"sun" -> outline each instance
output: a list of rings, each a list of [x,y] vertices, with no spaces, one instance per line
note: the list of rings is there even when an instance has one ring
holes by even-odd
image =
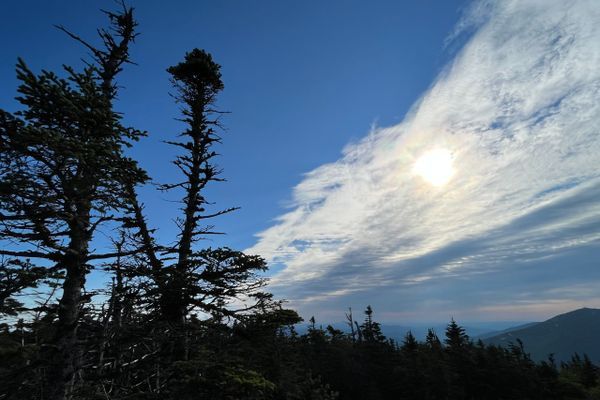
[[[413,168],[413,172],[432,185],[437,186],[442,186],[449,182],[454,174],[453,163],[453,158],[451,152],[446,149],[434,149],[423,154],[415,163]]]

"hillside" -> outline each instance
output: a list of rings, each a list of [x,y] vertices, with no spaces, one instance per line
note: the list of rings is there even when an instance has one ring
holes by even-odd
[[[498,331],[487,332],[487,333],[477,335],[472,337],[475,341],[480,339],[484,341],[488,339],[507,334],[514,331],[521,330],[531,327],[535,325],[539,324],[539,322],[531,322],[522,324]]]
[[[506,331],[497,335],[482,339],[487,344],[493,344],[505,346],[516,342],[517,338],[523,341],[526,351],[531,354],[532,358],[537,361],[545,359],[552,353],[558,362],[570,360],[573,353],[586,354],[596,363],[600,361],[600,309],[584,308],[556,316],[543,322]]]

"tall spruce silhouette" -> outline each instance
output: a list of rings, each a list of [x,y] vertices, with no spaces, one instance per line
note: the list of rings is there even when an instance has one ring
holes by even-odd
[[[205,196],[206,187],[211,183],[224,181],[214,160],[217,155],[214,146],[222,141],[216,130],[220,129],[220,117],[223,113],[216,109],[215,102],[224,85],[221,79],[220,67],[205,50],[194,49],[185,55],[184,60],[168,69],[175,92],[173,96],[181,108],[182,116],[180,120],[186,127],[176,140],[166,142],[179,149],[180,153],[173,162],[182,177],[180,181],[161,185],[160,190],[174,192],[180,198],[181,214],[176,220],[178,233],[172,245],[159,245],[155,231],[150,227],[134,187],[130,187],[128,199],[131,216],[127,225],[138,229],[135,238],[136,246],[146,257],[146,276],[151,278],[155,288],[153,293],[158,300],[157,306],[162,320],[167,323],[173,334],[170,341],[172,345],[171,357],[174,361],[187,359],[189,354],[188,323],[191,313],[201,312],[221,321],[234,319],[242,313],[276,304],[271,302],[271,296],[258,290],[267,282],[258,274],[266,269],[266,262],[259,256],[249,255],[226,247],[218,248],[197,248],[196,243],[207,236],[221,234],[207,221],[238,209],[234,207],[209,211],[211,204]],[[232,306],[232,302],[239,301],[242,297],[246,300],[243,306]]]
[[[17,78],[20,82],[18,100],[24,109],[13,114],[0,110],[0,211],[1,233],[4,244],[0,254],[22,262],[47,267],[47,272],[64,271],[62,290],[52,342],[46,344],[45,399],[61,399],[68,395],[68,385],[79,366],[77,330],[86,278],[93,261],[114,257],[112,253],[90,253],[90,243],[101,225],[117,221],[117,216],[123,209],[123,187],[144,182],[147,176],[124,152],[124,148],[144,134],[140,131],[121,125],[121,115],[113,110],[112,101],[116,93],[115,78],[129,59],[128,47],[135,37],[132,9],[124,7],[119,13],[106,12],[111,24],[109,30],[99,30],[103,47],[94,47],[73,34],[69,35],[84,44],[92,52],[93,60],[81,72],[65,65],[63,78],[53,72],[45,71],[35,75],[20,58],[17,65]]]

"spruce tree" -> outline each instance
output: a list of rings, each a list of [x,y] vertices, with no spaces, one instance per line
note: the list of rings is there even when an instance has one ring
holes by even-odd
[[[277,305],[271,301],[271,296],[259,291],[266,281],[259,274],[266,269],[266,262],[259,256],[249,255],[226,247],[197,249],[197,242],[211,235],[221,234],[207,221],[238,209],[232,207],[210,211],[211,204],[204,193],[209,184],[223,181],[220,168],[215,164],[215,145],[222,141],[218,133],[221,113],[216,107],[217,95],[225,88],[221,78],[220,67],[205,50],[194,49],[185,55],[184,60],[168,69],[175,92],[173,96],[181,106],[182,118],[185,128],[176,139],[167,142],[181,151],[173,162],[179,173],[180,181],[163,184],[160,188],[165,191],[174,192],[180,199],[180,215],[176,220],[178,235],[169,245],[160,244],[143,211],[143,207],[133,186],[129,188],[128,202],[131,215],[128,225],[138,229],[134,237],[137,248],[145,255],[146,275],[153,283],[154,289],[149,294],[158,299],[156,306],[161,319],[172,333],[170,357],[175,360],[185,360],[189,358],[189,319],[196,313],[207,315],[214,321],[222,322],[238,318],[245,313]]]
[[[445,337],[446,335],[445,343],[448,350],[453,351],[458,351],[469,343],[469,338],[465,331],[465,329],[457,324],[453,317],[446,328]]]
[[[386,339],[381,330],[381,325],[373,320],[373,311],[370,305],[368,305],[365,311],[365,319],[363,323],[360,327],[362,333],[362,337],[364,341],[369,342],[385,342]]]
[[[65,271],[53,338],[45,347],[45,399],[63,399],[68,393],[69,385],[79,366],[77,329],[84,298],[83,292],[87,274],[93,267],[93,261],[114,257],[113,253],[97,253],[90,250],[91,243],[100,225],[117,222],[124,207],[123,188],[146,181],[146,175],[124,152],[124,148],[144,134],[139,131],[122,125],[120,114],[112,110],[112,101],[116,93],[114,79],[128,59],[128,46],[133,40],[135,23],[131,9],[124,8],[120,13],[107,12],[112,29],[99,31],[103,44],[101,50],[89,45],[74,34],[70,35],[88,46],[95,60],[80,71],[65,65],[65,78],[45,70],[35,75],[20,58],[17,65],[17,77],[20,82],[18,100],[23,109],[13,114],[0,109],[0,232],[3,242],[0,254],[12,258],[10,263],[33,264],[31,268],[22,269],[21,278],[15,281],[15,288],[36,285],[37,280],[27,281],[33,270],[42,278],[39,267],[45,267],[47,273]]]

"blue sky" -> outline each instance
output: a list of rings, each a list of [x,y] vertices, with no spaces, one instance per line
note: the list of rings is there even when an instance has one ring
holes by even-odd
[[[165,69],[193,47],[207,48],[222,65],[225,88],[219,105],[228,112],[220,163],[229,182],[211,188],[209,197],[222,207],[241,206],[242,210],[214,222],[229,235],[207,244],[222,244],[263,254],[272,263],[272,290],[306,315],[336,321],[348,305],[359,309],[370,302],[385,321],[447,320],[450,315],[465,319],[535,320],[581,306],[600,306],[599,287],[600,226],[598,192],[600,73],[596,71],[600,55],[599,8],[593,1],[530,1],[514,2],[419,1],[189,2],[135,1],[141,35],[131,53],[138,66],[129,66],[119,81],[124,85],[118,105],[128,123],[151,133],[133,152],[158,183],[173,180],[174,171],[168,164],[174,152],[160,143],[180,131]],[[14,60],[21,55],[32,68],[58,69],[62,63],[78,64],[83,50],[51,26],[59,23],[88,38],[105,22],[96,8],[112,8],[113,2],[62,2],[20,1],[4,5],[0,28],[5,43],[0,68],[0,108],[14,109]],[[146,189],[143,194],[152,222],[166,239],[173,233],[170,221],[175,212],[169,196]],[[414,171],[414,165],[432,151],[443,151],[451,161],[449,181],[436,187]]]

